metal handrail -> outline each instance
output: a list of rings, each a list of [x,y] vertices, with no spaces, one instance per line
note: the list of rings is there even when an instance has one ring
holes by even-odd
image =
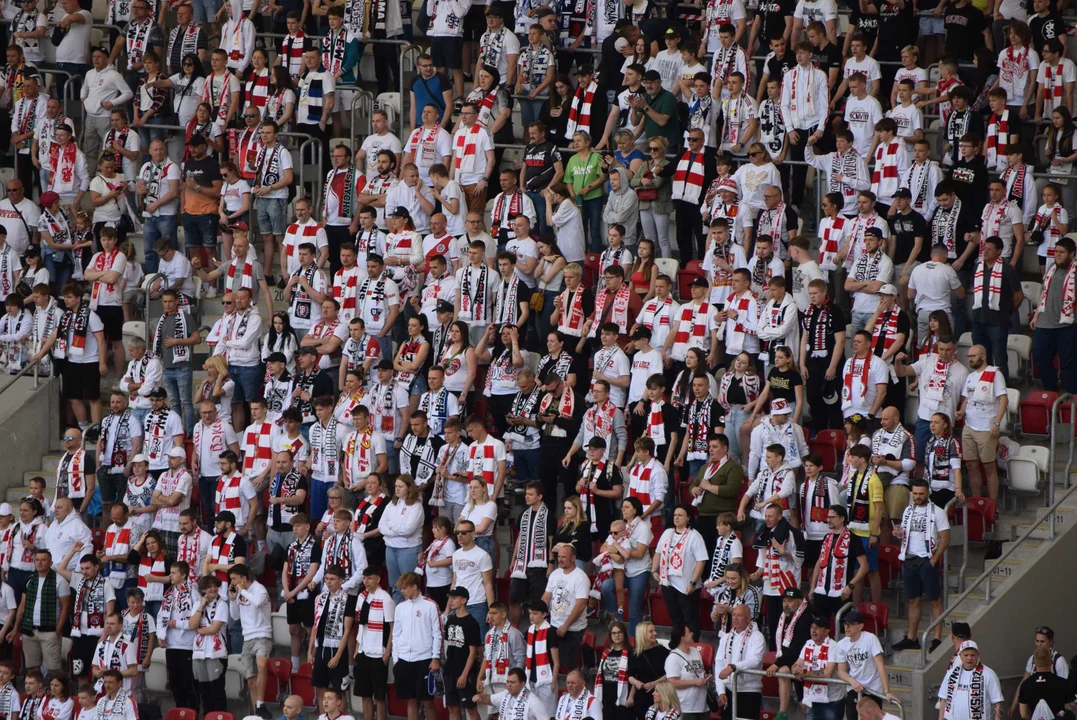
[[[1051,486],[1048,491],[1052,500],[1042,515],[1037,516],[1026,531],[1006,548],[1000,556],[978,577],[969,585],[953,604],[944,607],[942,613],[925,628],[921,635],[921,648],[920,667],[926,667],[928,652],[928,639],[935,628],[941,625],[954,609],[970,596],[973,590],[986,582],[984,593],[984,604],[989,604],[991,600],[991,579],[996,568],[1000,567],[1017,548],[1034,533],[1040,525],[1046,522],[1048,526],[1048,542],[1055,540],[1055,512],[1077,489],[1077,485],[1071,485],[1069,481],[1069,473],[1072,463],[1072,454],[1067,463],[1066,470],[1065,492],[1058,499],[1054,499],[1053,485],[1054,445],[1053,441],[1055,426],[1058,422],[1057,410],[1060,403],[1068,398],[1072,405],[1073,395],[1064,392],[1052,406],[1051,428],[1050,467]],[[1069,429],[1069,434],[1073,436],[1072,423],[1060,423]],[[1070,443],[1072,452],[1072,437]]]
[[[40,378],[39,367],[42,360],[37,360],[28,364],[19,370],[15,375],[11,376],[10,381],[0,389],[0,394],[2,394],[15,385],[16,380],[29,374],[31,370],[33,371],[34,385],[34,390],[40,386]]]
[[[152,325],[150,311],[151,303],[149,290],[158,279],[167,280],[167,276],[159,272],[155,272],[145,277],[142,283],[142,287],[147,289],[144,330],[144,338],[147,348],[152,348],[150,325]]]
[[[769,676],[764,670],[755,669],[737,668],[731,676],[731,685],[732,705],[731,712],[733,718],[737,718],[737,678],[741,675],[765,676],[783,678],[791,680],[801,680],[792,674],[779,672]],[[897,709],[899,719],[904,720],[905,712],[903,705],[897,700],[891,701],[884,695],[864,687],[863,694],[869,695],[881,701],[880,706],[884,703],[890,703]],[[851,689],[849,683],[838,678],[812,678],[810,682],[815,683],[843,685]]]
[[[1073,396],[1069,393],[1064,393],[1054,400],[1051,410],[1051,425],[1049,435],[1049,458],[1047,500],[1048,506],[1053,501],[1055,492],[1055,470],[1054,455],[1057,425],[1063,425],[1068,435],[1068,457],[1065,469],[1064,486],[1068,489],[1070,482],[1070,471],[1074,461],[1074,446],[1075,434],[1073,430],[1074,419],[1073,415],[1074,409]],[[1059,423],[1061,403],[1069,399],[1070,423]]]

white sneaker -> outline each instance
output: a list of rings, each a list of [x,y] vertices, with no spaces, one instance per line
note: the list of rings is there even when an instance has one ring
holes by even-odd
[[[211,285],[204,285],[203,288],[203,296],[208,299],[215,298],[217,295],[217,291],[215,286]]]

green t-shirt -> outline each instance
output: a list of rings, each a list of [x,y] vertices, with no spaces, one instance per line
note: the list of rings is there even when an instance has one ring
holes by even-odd
[[[662,126],[655,122],[649,114],[644,114],[644,132],[647,137],[652,137],[659,135],[666,137],[669,142],[669,147],[676,147],[680,142],[683,134],[680,122],[680,117],[677,111],[677,101],[673,94],[663,89],[653,98],[644,94],[646,101],[657,113],[670,116],[666,124]]]
[[[603,194],[603,188],[601,184],[584,195],[581,190],[586,186],[595,183],[602,173],[601,157],[597,152],[591,151],[586,161],[581,161],[579,154],[573,155],[568,161],[565,172],[566,177],[578,196],[582,194],[584,200],[590,200],[601,198]]]

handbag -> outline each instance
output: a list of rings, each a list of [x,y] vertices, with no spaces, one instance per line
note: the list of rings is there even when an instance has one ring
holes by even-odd
[[[644,202],[648,202],[657,200],[658,193],[658,189],[654,187],[641,187],[637,189],[637,196],[639,201]],[[647,170],[642,177],[654,180],[655,175],[650,170]]]
[[[529,302],[529,306],[532,311],[541,312],[544,306],[545,296],[543,292],[533,292]]]

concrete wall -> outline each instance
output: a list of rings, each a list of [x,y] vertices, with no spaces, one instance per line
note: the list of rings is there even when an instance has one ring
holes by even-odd
[[[8,488],[23,486],[24,473],[41,469],[41,456],[48,454],[51,448],[58,445],[58,409],[60,405],[60,384],[58,379],[42,380],[41,384],[35,391],[32,377],[18,379],[0,395],[0,498]]]
[[[1065,523],[1073,521],[1073,513],[1057,512],[1056,517],[1056,538],[1054,542],[1045,544],[1040,555],[1032,562],[1022,564],[1000,594],[997,582],[991,604],[971,613],[968,619],[983,662],[1001,677],[1021,674],[1028,658],[1034,650],[1034,632],[1036,627],[1048,624],[1055,632],[1057,638],[1073,638],[1077,632],[1077,613],[1073,613],[1073,598],[1077,591],[1077,574],[1064,569],[1073,568],[1073,559],[1077,554],[1077,533]],[[952,654],[947,635],[945,652],[936,653],[936,659],[925,672],[914,675],[914,693],[924,699],[921,707],[914,708],[906,720],[937,718],[936,697],[926,697],[929,688],[940,685]],[[1012,699],[1012,683],[1004,683],[1004,713]],[[1073,647],[1059,647],[1061,653],[1073,652]]]

